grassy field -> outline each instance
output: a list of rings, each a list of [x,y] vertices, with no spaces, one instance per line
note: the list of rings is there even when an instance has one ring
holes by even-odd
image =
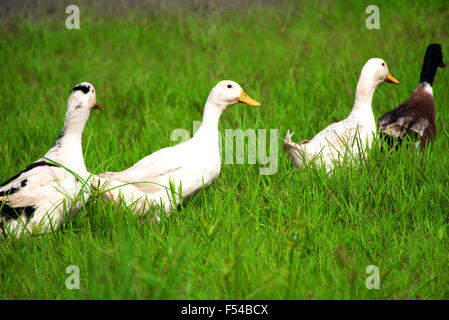
[[[65,29],[66,10],[42,10],[32,15],[10,20],[0,26],[0,119],[0,180],[5,180],[48,151],[61,130],[70,88],[85,80],[96,85],[98,100],[106,110],[92,113],[85,131],[83,144],[87,168],[94,173],[123,170],[157,149],[177,143],[170,140],[170,133],[179,127],[192,131],[193,121],[201,120],[203,106],[211,88],[223,78],[238,81],[249,95],[264,104],[260,108],[238,105],[224,111],[219,129],[278,129],[282,138],[288,129],[295,130],[295,140],[309,138],[332,122],[345,118],[352,108],[356,83],[363,64],[371,57],[385,58],[392,75],[402,82],[399,86],[381,84],[374,93],[373,108],[376,119],[409,97],[418,82],[424,53],[429,42],[439,42],[449,61],[449,4],[444,1],[401,2],[379,1],[381,30],[365,29],[365,9],[371,2],[350,1],[292,2],[277,4],[261,2],[240,6],[233,2],[223,11],[220,7],[173,10],[159,7],[152,10],[102,11],[81,1],[81,30]],[[278,169],[275,175],[259,175],[260,164],[224,164],[216,183],[194,196],[158,224],[144,224],[126,208],[115,208],[94,196],[82,211],[53,234],[0,243],[0,299],[10,299],[326,299],[449,299],[449,260],[449,164],[447,157],[449,146],[449,70],[439,68],[434,85],[438,139],[422,157],[408,148],[385,156],[375,146],[364,166],[339,169],[329,178],[324,171],[311,168],[295,170],[284,155],[278,140]],[[70,265],[79,266],[81,281],[79,290],[67,290],[65,269]],[[380,270],[380,290],[367,290],[365,268],[376,264]]]

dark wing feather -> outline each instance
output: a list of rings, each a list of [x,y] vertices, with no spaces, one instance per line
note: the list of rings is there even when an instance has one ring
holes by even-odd
[[[424,115],[420,109],[415,108],[406,101],[395,109],[383,115],[378,121],[379,132],[401,139],[411,131],[423,136],[430,123],[425,114]]]
[[[434,139],[436,135],[435,120],[435,111],[433,95],[432,94],[425,85],[420,84],[415,90],[409,99],[402,103],[398,107],[383,115],[378,121],[378,126],[380,134],[394,139],[400,142],[407,136],[416,137],[421,140],[421,148],[424,148],[428,141]]]

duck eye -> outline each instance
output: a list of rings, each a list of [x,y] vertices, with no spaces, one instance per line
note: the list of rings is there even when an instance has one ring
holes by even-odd
[[[232,88],[232,86],[233,85],[229,84],[228,83],[227,88]]]
[[[382,63],[382,66],[385,66],[385,63]]]

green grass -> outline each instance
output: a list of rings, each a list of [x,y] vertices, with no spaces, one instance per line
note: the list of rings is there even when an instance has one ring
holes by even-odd
[[[449,117],[448,70],[437,71],[434,88],[437,112],[438,139],[423,157],[406,148],[385,157],[376,147],[364,166],[338,169],[330,178],[320,169],[295,170],[284,156],[279,139],[279,166],[276,175],[260,176],[259,165],[224,164],[216,182],[184,203],[172,215],[153,225],[143,223],[126,208],[115,208],[94,197],[83,210],[55,233],[16,241],[0,241],[0,299],[116,299],[448,299],[449,202],[448,125]],[[221,79],[231,79],[241,84],[249,95],[264,104],[259,108],[237,105],[226,110],[221,119],[220,129],[279,129],[281,137],[291,128],[297,141],[311,137],[330,123],[345,118],[351,110],[356,83],[363,64],[371,57],[385,58],[392,75],[402,82],[399,86],[381,84],[374,93],[373,110],[377,118],[406,99],[417,85],[423,56],[428,43],[440,42],[449,61],[449,7],[446,0],[418,3],[377,1],[381,15],[381,30],[365,29],[365,7],[372,3],[322,1],[318,3],[261,4],[244,10],[232,9],[225,12],[186,10],[172,14],[168,8],[148,15],[134,11],[116,15],[109,13],[98,14],[81,5],[81,30],[73,31],[64,28],[65,14],[22,19],[0,27],[1,67],[0,102],[0,180],[6,179],[43,155],[53,143],[62,128],[68,94],[75,84],[86,80],[96,85],[98,101],[106,108],[103,112],[92,112],[83,140],[86,166],[93,173],[122,170],[156,150],[174,144],[168,137],[176,127],[191,130],[193,121],[201,119],[203,106],[211,88]],[[70,264],[80,267],[81,287],[78,291],[65,289],[66,269]],[[380,266],[381,289],[367,290],[365,268],[369,265]]]

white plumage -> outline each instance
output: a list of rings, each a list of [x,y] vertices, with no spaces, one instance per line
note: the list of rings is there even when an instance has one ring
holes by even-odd
[[[221,114],[229,106],[241,102],[254,106],[261,105],[248,96],[237,83],[230,81],[220,81],[211,91],[205,104],[202,124],[196,133],[190,140],[172,147],[161,149],[144,158],[129,168],[121,172],[107,172],[99,175],[99,184],[110,191],[105,193],[106,199],[110,199],[116,203],[122,200],[137,213],[142,213],[157,204],[156,210],[157,214],[161,206],[167,212],[179,203],[180,197],[177,193],[173,199],[170,189],[170,182],[174,186],[176,192],[182,191],[182,197],[186,198],[196,191],[211,184],[219,175],[221,167],[221,161],[219,147],[219,136],[218,125]],[[158,213],[154,218],[159,219]]]
[[[378,84],[384,81],[394,83],[400,83],[390,75],[386,63],[382,59],[376,58],[369,59],[362,69],[357,86],[354,105],[350,114],[347,118],[339,122],[333,123],[320,132],[310,141],[306,140],[299,144],[293,142],[291,138],[293,134],[288,131],[284,139],[283,146],[284,150],[296,168],[300,168],[306,163],[310,162],[320,166],[324,166],[327,172],[332,171],[335,163],[340,163],[346,158],[353,160],[362,155],[366,155],[366,149],[370,147],[376,132],[376,125],[371,106],[373,94]]]
[[[64,126],[63,130],[52,148],[41,158],[16,175],[0,185],[0,229],[4,236],[13,236],[18,237],[36,231],[48,232],[58,227],[63,220],[65,214],[74,212],[81,207],[88,197],[88,190],[84,190],[83,184],[78,177],[86,181],[90,176],[84,163],[81,140],[84,127],[89,117],[90,109],[103,109],[97,102],[94,88],[90,83],[84,82],[73,88],[72,93],[68,100]],[[64,168],[76,173],[77,177]]]

